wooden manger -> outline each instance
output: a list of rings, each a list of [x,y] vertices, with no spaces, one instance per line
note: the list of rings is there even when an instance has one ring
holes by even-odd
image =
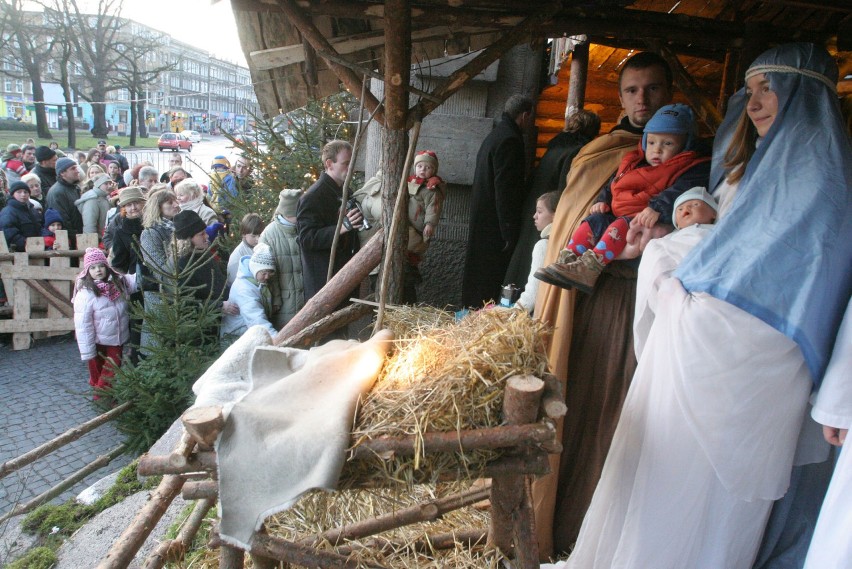
[[[554,422],[564,415],[566,409],[558,380],[548,375],[543,380],[529,375],[508,378],[503,397],[503,422],[500,426],[451,432],[428,432],[420,436],[381,436],[358,442],[350,451],[348,466],[380,457],[413,455],[421,450],[426,456],[460,452],[499,451],[499,456],[488,462],[479,474],[491,479],[476,481],[471,487],[406,507],[379,513],[358,521],[287,539],[263,530],[254,535],[249,552],[256,567],[275,567],[279,561],[302,567],[338,568],[343,567],[388,567],[360,560],[357,554],[365,548],[392,551],[402,548],[431,551],[461,547],[503,556],[519,569],[537,568],[539,564],[530,489],[532,476],[548,473],[547,453],[560,453]],[[182,490],[184,499],[200,501],[177,539],[164,543],[146,560],[145,568],[160,567],[182,555],[206,512],[218,497],[215,453],[211,447],[224,425],[220,407],[192,408],[183,415],[184,437],[170,456],[143,456],[139,465],[139,475],[165,475],[151,501],[113,547],[99,567],[126,567],[172,499]],[[428,533],[402,544],[380,535],[397,528],[433,521],[490,498],[490,515],[486,515],[487,527],[459,527],[439,533]],[[221,542],[214,524],[209,545],[220,548],[219,567],[225,569],[243,568],[245,552]],[[363,481],[363,485],[349,477],[346,492],[379,485],[374,477]],[[462,471],[442,473],[442,480],[467,478],[471,474]]]

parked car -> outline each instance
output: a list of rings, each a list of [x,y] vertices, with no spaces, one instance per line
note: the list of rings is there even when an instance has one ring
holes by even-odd
[[[192,142],[180,133],[163,133],[160,137],[157,144],[158,148],[161,153],[164,149],[168,149],[174,151],[186,150],[191,153],[192,149]]]
[[[180,133],[189,140],[194,143],[198,143],[202,141],[202,136],[200,132],[193,130],[185,130]]]
[[[243,144],[246,146],[258,147],[258,138],[254,134],[244,133],[239,133],[234,135],[235,142]]]

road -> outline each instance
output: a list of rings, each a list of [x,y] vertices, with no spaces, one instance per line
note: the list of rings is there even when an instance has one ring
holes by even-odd
[[[233,148],[230,141],[225,136],[213,136],[205,135],[201,142],[193,144],[192,152],[181,151],[185,167],[191,174],[194,179],[206,185],[209,181],[208,172],[213,159],[216,155],[223,155],[227,157],[232,165],[239,153]],[[124,152],[131,166],[140,161],[147,160],[152,162],[159,172],[163,172],[169,169],[168,161],[172,151],[167,150],[160,153],[156,148],[152,149],[129,150]]]

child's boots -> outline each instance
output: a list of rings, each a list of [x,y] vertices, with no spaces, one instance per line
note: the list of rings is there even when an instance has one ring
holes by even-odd
[[[533,275],[544,282],[567,289],[575,288],[587,294],[591,294],[598,279],[605,266],[593,251],[587,250],[577,260],[567,263],[555,263],[537,271]]]

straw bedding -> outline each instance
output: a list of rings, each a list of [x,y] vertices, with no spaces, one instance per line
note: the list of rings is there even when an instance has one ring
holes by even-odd
[[[434,308],[402,306],[388,309],[386,323],[396,336],[396,345],[371,392],[363,402],[353,427],[353,448],[365,440],[381,436],[421,435],[426,432],[445,432],[498,426],[501,422],[503,392],[507,378],[519,374],[542,375],[547,367],[544,349],[545,326],[521,310],[496,309],[476,311],[456,323],[451,314]],[[371,460],[350,461],[344,469],[340,485],[384,485],[395,482],[405,484],[435,482],[442,476],[475,478],[488,461],[498,457],[498,451],[482,451],[426,456],[421,445],[414,457],[375,457]]]

